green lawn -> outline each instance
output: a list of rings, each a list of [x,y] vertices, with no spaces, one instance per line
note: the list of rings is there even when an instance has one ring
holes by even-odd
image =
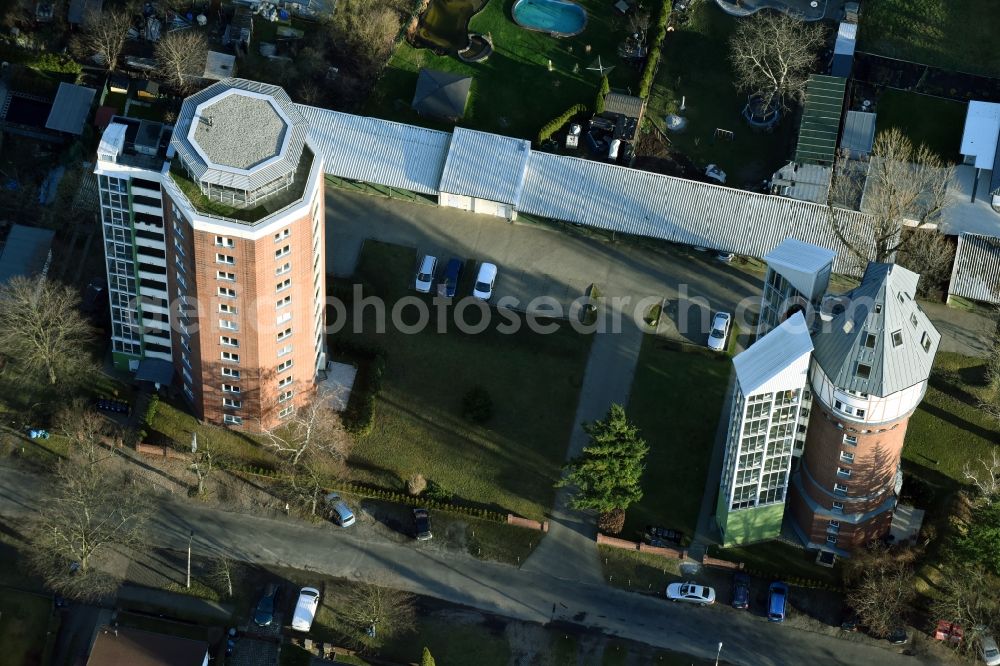
[[[682,530],[690,538],[696,524],[731,365],[729,355],[715,355],[695,347],[684,347],[649,334],[643,341],[627,413],[651,447],[643,479],[644,498],[628,510],[624,537],[634,540],[646,525],[653,524]]]
[[[0,644],[3,648],[3,663],[10,666],[42,666],[52,605],[51,598],[5,588],[0,593]]]
[[[877,97],[877,131],[881,132],[892,127],[897,127],[916,144],[924,143],[947,161],[957,163],[961,162],[959,150],[967,107],[967,103],[894,90],[887,89]]]
[[[675,582],[680,575],[680,560],[673,559],[638,551],[632,551],[603,545],[598,547],[600,560],[604,577],[609,584],[621,588],[644,592],[662,592],[670,582]]]
[[[804,550],[801,546],[780,541],[768,541],[746,546],[722,549],[714,545],[708,550],[713,556],[736,562],[743,562],[747,571],[754,576],[780,578],[792,584],[798,584],[798,578],[836,586],[840,585],[840,568],[839,564],[832,569],[815,564],[816,552]]]
[[[747,97],[732,87],[733,76],[728,57],[728,41],[739,20],[726,14],[712,2],[699,2],[688,11],[689,20],[667,35],[663,49],[663,57],[649,101],[647,116],[663,128],[665,114],[678,113],[689,121],[683,133],[669,134],[673,147],[688,156],[700,167],[715,162],[728,174],[727,186],[757,185],[789,160],[793,149],[797,125],[793,118],[785,117],[771,134],[750,130],[741,115]],[[715,141],[714,134],[716,127],[734,132],[734,141]],[[679,111],[683,99],[686,111]]]
[[[458,331],[450,317],[448,332],[438,334],[434,323],[416,334],[406,334],[389,325],[384,333],[375,333],[373,308],[367,308],[362,333],[351,332],[356,326],[352,320],[338,336],[356,343],[379,346],[386,351],[387,363],[371,434],[358,438],[349,461],[355,479],[398,489],[411,474],[419,473],[450,491],[463,503],[512,512],[534,519],[542,519],[554,499],[553,485],[563,462],[591,339],[560,323],[557,332],[543,336],[524,328],[508,336],[497,330],[498,318],[493,310],[493,323],[481,334],[468,334]],[[358,277],[371,293],[383,296],[389,309],[398,299],[408,294],[417,257],[414,249],[368,241],[359,260]],[[463,418],[460,407],[463,395],[476,384],[486,388],[494,403],[492,419],[482,427]],[[475,321],[471,308],[466,320]]]
[[[513,0],[490,0],[486,7],[470,21],[469,31],[492,35],[494,52],[486,62],[471,64],[462,62],[455,56],[437,56],[429,49],[415,49],[403,40],[398,47],[368,103],[366,113],[399,121],[449,130],[452,125],[423,118],[410,109],[419,70],[423,67],[473,76],[474,80],[465,118],[457,123],[462,126],[524,138],[534,139],[544,124],[574,104],[583,103],[592,108],[600,79],[596,72],[586,70],[600,54],[603,65],[616,67],[609,75],[611,88],[636,90],[640,71],[620,61],[616,49],[628,34],[628,20],[614,15],[611,2],[604,0],[578,0],[589,14],[586,29],[578,36],[559,39],[517,26],[509,16]],[[655,14],[656,7],[652,2],[648,9]]]
[[[997,23],[1000,18],[1000,7],[995,0],[869,0],[864,5],[860,22],[859,49],[894,58],[913,61],[946,69],[990,76],[1000,76],[1000,51],[997,47]]]
[[[940,499],[944,499],[965,482],[961,471],[966,462],[989,457],[1000,441],[1000,424],[991,421],[977,408],[977,400],[986,397],[984,360],[951,353],[939,352],[935,360],[935,366],[924,401],[909,421],[903,453],[904,471],[926,482]]]

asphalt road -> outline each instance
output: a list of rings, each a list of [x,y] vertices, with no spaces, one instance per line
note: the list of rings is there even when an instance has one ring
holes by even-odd
[[[433,552],[413,543],[397,544],[364,540],[362,532],[341,532],[328,525],[314,526],[291,520],[274,520],[216,510],[183,502],[161,501],[149,525],[147,534],[151,546],[184,550],[193,529],[195,552],[225,552],[229,557],[255,563],[291,567],[337,577],[378,576],[385,584],[521,620],[544,623],[554,620],[568,621],[613,635],[709,659],[714,658],[719,640],[724,643],[724,658],[731,663],[758,666],[801,664],[857,666],[863,664],[889,665],[922,663],[887,649],[772,624],[757,616],[724,608],[695,608],[667,603],[663,599],[558,577],[572,572],[530,572],[461,555]],[[0,517],[15,525],[29,515],[46,484],[43,479],[15,468],[0,465]]]

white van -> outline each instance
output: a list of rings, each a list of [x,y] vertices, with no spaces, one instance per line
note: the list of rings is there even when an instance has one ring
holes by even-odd
[[[304,587],[300,591],[293,615],[291,626],[293,630],[304,632],[308,632],[311,628],[312,623],[315,617],[318,607],[320,596],[319,590],[309,587]]]

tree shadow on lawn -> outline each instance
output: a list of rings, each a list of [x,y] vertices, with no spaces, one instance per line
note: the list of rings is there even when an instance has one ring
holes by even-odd
[[[920,405],[919,409],[968,433],[972,434],[989,442],[991,441],[995,442],[997,437],[997,431],[980,425],[958,416],[953,412],[944,409],[931,403],[925,401]]]

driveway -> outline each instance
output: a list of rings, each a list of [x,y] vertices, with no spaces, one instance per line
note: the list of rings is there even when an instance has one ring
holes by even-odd
[[[201,554],[224,552],[242,561],[314,571],[322,575],[350,578],[376,576],[387,585],[513,618],[541,624],[560,620],[628,639],[709,659],[714,658],[719,640],[725,642],[727,663],[759,666],[794,664],[854,665],[876,663],[885,666],[920,663],[918,659],[901,655],[892,649],[852,642],[767,622],[762,618],[724,608],[693,608],[667,603],[662,599],[591,584],[563,580],[547,572],[531,572],[462,555],[421,550],[411,545],[373,542],[353,534],[291,520],[275,520],[221,511],[198,505],[165,500],[158,502],[146,532],[151,546],[185,550],[191,529],[195,531],[194,550]],[[0,465],[0,516],[16,522],[38,506],[39,490],[47,485],[38,477],[14,468]]]
[[[342,277],[353,274],[363,241],[371,239],[408,246],[443,260],[449,257],[493,261],[499,268],[496,297],[511,296],[524,306],[537,296],[551,296],[565,308],[595,282],[605,296],[630,296],[633,305],[644,297],[669,298],[667,317],[661,321],[660,334],[703,345],[709,329],[709,310],[724,310],[739,313],[738,304],[755,313],[759,308],[763,276],[713,260],[712,255],[688,248],[652,249],[629,242],[614,243],[534,224],[511,224],[498,218],[352,192],[328,186],[326,193],[327,253],[328,272]],[[985,355],[997,318],[937,304],[921,304],[942,335],[941,350],[979,356]]]

